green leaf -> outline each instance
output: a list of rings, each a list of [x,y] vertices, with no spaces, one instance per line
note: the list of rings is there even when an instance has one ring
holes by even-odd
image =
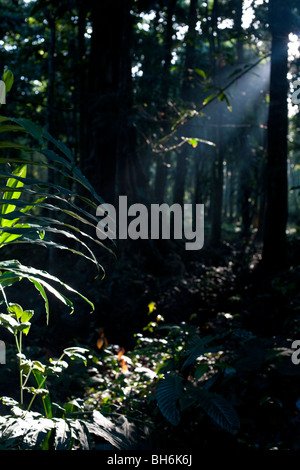
[[[36,279],[32,278],[28,278],[29,281],[33,283],[36,288],[37,289],[44,300],[45,303],[46,317],[47,324],[49,324],[50,311],[49,307],[49,303],[47,295],[45,290],[42,284]],[[0,281],[1,283],[1,279],[0,277]]]
[[[0,133],[11,132],[25,132],[25,129],[17,125],[9,124],[5,125],[1,125],[0,128]]]
[[[72,154],[68,147],[62,142],[58,141],[54,138],[46,131],[43,132],[43,137],[44,137],[56,146],[70,161],[74,163],[74,159]]]
[[[35,139],[38,141],[40,146],[44,145],[43,144],[43,137],[42,139],[43,133],[43,128],[29,120],[25,118],[17,118],[9,117],[7,119],[19,125],[29,134]]]
[[[20,331],[26,335],[28,335],[31,325],[31,323],[29,322],[24,322],[20,323],[17,329],[15,330]]]
[[[59,418],[54,418],[53,420],[55,424],[54,431],[55,429],[54,448],[56,450],[70,450],[70,446],[72,442],[72,434],[69,426],[67,421],[63,419]]]
[[[87,349],[82,348],[78,347],[70,347],[72,348],[67,348],[63,351],[65,355],[66,355],[73,360],[76,359],[78,359],[82,361],[86,364],[87,362],[87,360],[84,354],[90,351]]]
[[[75,412],[79,412],[84,410],[84,406],[83,404],[79,402],[79,400],[74,399],[66,403],[64,403],[63,408],[66,414],[74,413]]]
[[[7,261],[0,262],[0,269],[11,271],[15,274],[19,275],[26,278],[30,280],[33,279],[37,280],[40,284],[50,292],[56,296],[60,301],[71,308],[71,312],[73,312],[73,302],[64,295],[55,289],[48,281],[52,281],[56,282],[62,286],[69,291],[78,295],[89,304],[94,311],[94,304],[90,301],[84,296],[70,286],[61,281],[60,279],[52,275],[45,271],[36,269],[31,267],[22,265],[19,261],[15,260],[9,260]]]
[[[209,369],[209,365],[205,363],[203,364],[199,364],[199,365],[195,371],[195,372],[194,376],[196,380],[199,380]]]
[[[17,320],[10,315],[8,314],[4,314],[0,313],[0,324],[13,334],[16,334],[17,330],[18,332],[19,323]]]
[[[50,392],[46,389],[41,388],[35,389],[37,388],[30,386],[32,387],[23,387],[25,388],[23,389],[32,394],[37,395],[43,398],[47,396],[49,393]]]
[[[3,74],[2,80],[3,80],[5,84],[6,92],[7,93],[11,90],[14,80],[14,76],[11,70],[8,69],[7,68]]]
[[[115,448],[122,450],[127,450],[131,448],[134,444],[132,436],[133,432],[132,425],[131,426],[126,418],[122,416],[122,422],[121,426],[117,426],[111,421],[105,417],[97,410],[93,410],[93,422],[86,422],[85,424],[88,429],[90,433],[100,437],[104,439],[108,442]]]
[[[195,71],[197,74],[206,80],[207,78],[207,76],[204,70],[197,68],[196,67]]]
[[[75,167],[72,153],[63,143],[58,141],[50,135],[40,126],[25,118],[16,118],[0,116],[0,132],[25,132],[35,140],[36,148],[15,142],[9,138],[5,141],[0,141],[0,150],[12,148],[15,152],[8,159],[3,151],[0,161],[5,166],[9,163],[8,168],[13,167],[14,171],[4,171],[0,168],[0,190],[2,194],[0,201],[1,214],[0,241],[0,247],[9,244],[24,243],[51,248],[66,250],[75,255],[83,257],[94,264],[98,270],[104,271],[90,246],[91,241],[113,253],[109,248],[90,234],[90,229],[95,230],[99,220],[96,216],[96,209],[99,203],[104,202],[79,169]],[[32,271],[30,267],[22,266],[17,266],[9,261],[0,277],[0,286],[11,285],[25,278],[32,282],[44,300],[47,317],[49,322],[49,304],[47,296],[49,291],[73,310],[73,302],[52,284],[57,283],[68,291],[80,296],[94,309],[93,304],[83,295],[57,279],[44,272]],[[53,170],[59,177],[52,182],[46,181],[39,177],[27,177],[27,168],[30,175],[47,174],[39,172],[40,168]],[[48,140],[55,146],[55,151],[45,148]],[[59,235],[59,242],[55,241],[54,235]],[[57,185],[56,181],[65,181]],[[32,166],[33,172],[29,171]]]
[[[2,199],[7,201],[18,200],[21,194],[19,191],[16,191],[17,188],[23,187],[24,183],[19,179],[12,177],[6,181],[6,187],[11,190],[4,192]],[[10,220],[6,218],[4,220],[2,215],[6,215],[14,211],[16,207],[14,204],[1,204],[1,212],[2,218],[0,221],[1,227],[12,226],[14,220]],[[13,171],[13,175],[20,178],[26,178],[27,166],[23,165],[18,167]]]
[[[216,95],[214,94],[212,94],[210,95],[204,99],[203,104],[203,106],[207,105],[210,101],[216,97]]]
[[[45,412],[45,414],[47,418],[52,418],[53,416],[51,399],[48,393],[46,396],[41,396]],[[41,371],[35,367],[32,371],[38,386],[38,388],[43,388],[45,383],[45,377],[43,372],[39,372]]]
[[[229,402],[225,398],[220,395],[213,393],[201,391],[199,394],[199,404],[204,410],[217,424],[230,433],[234,433],[240,426],[240,422],[235,410]]]
[[[198,144],[197,139],[193,138],[189,138],[191,139],[188,139],[188,143],[194,148],[196,148]]]
[[[168,421],[175,426],[179,424],[180,420],[180,411],[178,402],[182,395],[183,391],[182,378],[178,375],[171,372],[164,377],[159,383],[156,391],[156,395],[158,406],[161,412]]]
[[[9,313],[14,313],[17,319],[20,319],[22,315],[23,311],[22,307],[18,304],[9,304],[9,308],[8,309]]]
[[[10,397],[4,396],[3,395],[0,399],[4,405],[9,406],[14,406],[18,405],[18,402],[12,398]]]
[[[70,422],[70,426],[81,449],[82,450],[90,450],[90,446],[89,431],[84,421],[78,420],[71,420]]]
[[[183,369],[192,364],[195,360],[197,358],[203,355],[204,353],[209,352],[215,350],[212,347],[208,349],[207,347],[209,343],[213,341],[214,338],[210,335],[203,338],[199,337],[198,335],[194,335],[193,339],[192,340],[188,345],[188,347],[186,353],[187,358],[184,362],[182,366],[182,370]]]
[[[231,112],[232,110],[232,108],[229,100],[226,94],[222,91],[218,96],[219,101],[224,101],[224,99],[227,105],[228,110]]]
[[[53,429],[55,423],[50,419],[45,418],[41,418],[37,420],[33,418],[30,423],[30,429],[25,435],[23,439],[23,445],[26,449],[27,446],[30,449],[35,449],[37,450],[42,448],[43,443],[46,438],[49,431]]]
[[[5,141],[0,141],[0,148],[4,149],[8,148],[17,149],[30,152],[31,150],[32,152],[32,148],[29,147],[22,144],[19,144],[15,142]]]
[[[21,277],[9,272],[7,272],[5,273],[0,275],[0,285],[3,287],[11,286],[22,279]]]

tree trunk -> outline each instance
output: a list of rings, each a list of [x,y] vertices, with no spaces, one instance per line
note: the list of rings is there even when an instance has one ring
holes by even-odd
[[[185,75],[183,83],[182,92],[182,96],[185,101],[191,102],[195,99],[194,92],[194,87],[193,80],[195,64],[195,45],[196,35],[197,13],[197,8],[198,0],[190,0],[189,16],[188,21],[188,30],[186,38],[185,65]]]
[[[224,103],[218,103],[212,108],[214,113],[212,120],[216,124],[215,139],[211,139],[216,143],[215,155],[212,164],[212,176],[211,183],[212,187],[211,196],[211,228],[210,243],[217,246],[221,241],[222,225],[223,190],[223,169],[224,147],[223,130],[222,126],[223,120],[223,107]],[[220,53],[220,43],[219,32],[217,27],[217,23],[219,14],[219,0],[214,0],[211,16],[210,52],[211,62],[212,60],[211,67],[213,74],[215,85],[220,87],[222,85],[221,78],[222,72],[220,58],[216,59],[216,52]]]
[[[212,166],[212,178],[211,209],[211,234],[210,241],[212,245],[217,245],[221,242],[222,226],[222,218],[223,196],[223,184],[224,180],[223,169],[224,147],[224,142],[222,128],[222,123],[223,119],[222,114],[222,103],[219,103],[219,113],[217,118],[216,135],[214,140],[216,144],[214,160]]]
[[[54,106],[54,102],[55,92],[54,94],[55,86],[55,59],[56,37],[56,21],[55,14],[50,12],[46,12],[46,18],[48,22],[50,33],[48,55],[48,76],[47,99],[46,124],[47,131],[51,134],[53,134],[54,113],[53,114]]]
[[[87,12],[82,1],[79,4],[78,19],[77,41],[78,59],[78,87],[77,94],[78,92],[79,114],[79,163],[80,167],[84,170],[84,166],[87,160],[87,150],[88,146],[87,141],[87,117],[86,102],[87,98],[86,87],[87,80],[86,65],[86,47],[85,42],[86,20],[86,16]]]
[[[185,151],[180,147],[177,151],[177,158],[175,178],[174,189],[173,202],[179,204],[183,207],[184,201],[185,186],[187,167],[187,155]]]
[[[181,92],[183,100],[188,102],[194,98],[193,95],[192,82],[189,78],[193,76],[193,72],[195,57],[195,44],[196,30],[195,30],[197,19],[197,0],[190,0],[188,28],[186,39],[185,66],[185,75]],[[187,159],[185,150],[180,148],[177,152],[177,157],[175,178],[173,202],[183,206],[184,200],[186,177],[188,160]]]
[[[169,0],[168,4],[167,17],[164,46],[164,61],[163,72],[161,75],[161,100],[164,104],[162,111],[163,111],[165,116],[168,111],[168,106],[167,104],[169,96],[170,84],[170,71],[172,56],[173,36],[174,32],[173,25],[173,17],[177,0]],[[170,153],[162,153],[158,155],[156,168],[154,188],[155,200],[159,203],[164,202],[165,198],[166,187],[168,172],[168,166],[171,158]],[[166,134],[169,130],[169,124],[162,123],[163,134]]]
[[[91,21],[93,30],[91,40],[91,47],[89,68],[88,101],[89,118],[88,127],[88,139],[89,143],[88,156],[84,166],[86,175],[97,191],[107,202],[114,203],[116,178],[118,122],[119,110],[119,84],[122,79],[119,74],[120,54],[123,30],[122,17],[122,4],[121,0],[112,1],[108,0],[94,3],[91,13]]]
[[[148,181],[146,177],[140,160],[136,150],[136,130],[134,120],[132,78],[131,46],[132,32],[132,20],[130,12],[131,8],[132,0],[121,0],[120,8],[122,15],[121,21],[122,27],[122,34],[120,39],[119,78],[118,101],[118,113],[119,117],[118,121],[117,138],[117,195],[127,195],[129,203],[141,202],[146,203],[149,201],[149,190]]]
[[[268,270],[276,270],[285,266],[286,260],[286,229],[288,210],[287,187],[287,144],[288,122],[287,94],[288,90],[287,76],[288,68],[288,31],[284,22],[288,13],[286,3],[281,0],[270,0],[270,24],[272,35],[270,94],[270,101],[268,123],[268,146],[267,173],[266,211],[263,246],[263,266]]]
[[[89,137],[90,143],[86,174],[98,192],[106,202],[115,204],[117,195],[127,195],[130,200],[134,199],[138,189],[146,193],[145,189],[147,185],[135,148],[136,142],[136,135],[133,116],[133,99],[131,69],[131,36],[132,32],[131,7],[132,0],[103,0],[94,4],[91,16],[93,31],[91,41],[91,47],[88,91],[89,95]]]

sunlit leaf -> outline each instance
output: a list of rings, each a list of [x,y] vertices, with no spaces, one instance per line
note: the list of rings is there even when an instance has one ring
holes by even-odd
[[[6,69],[3,74],[2,80],[4,81],[5,85],[6,93],[8,93],[11,89],[13,85],[14,80],[14,76],[11,70],[7,69]]]
[[[148,305],[148,312],[149,314],[154,313],[152,312],[156,310],[156,303],[153,301],[151,301]]]

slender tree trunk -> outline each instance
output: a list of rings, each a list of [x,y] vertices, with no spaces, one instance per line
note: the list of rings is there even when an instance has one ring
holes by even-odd
[[[187,163],[187,155],[185,151],[181,148],[177,150],[177,158],[175,178],[174,189],[173,202],[183,206],[184,202],[185,184],[186,179]]]
[[[136,150],[136,131],[134,123],[134,117],[133,102],[131,49],[132,29],[132,18],[130,12],[132,4],[132,0],[119,0],[121,3],[120,8],[122,16],[121,15],[122,32],[120,44],[119,75],[118,110],[119,116],[117,138],[117,195],[127,195],[129,203],[142,202],[146,203],[149,202],[149,190],[148,181],[145,174],[138,154]]]
[[[195,59],[195,45],[197,14],[197,0],[190,0],[188,32],[187,33],[185,60],[185,75],[182,88],[182,99],[188,102],[194,98],[191,78],[193,74],[194,63]],[[188,163],[187,156],[185,149],[180,148],[177,152],[177,158],[174,191],[174,203],[177,203],[183,206],[184,200],[186,177]]]
[[[269,6],[270,10],[270,24],[272,35],[270,94],[270,101],[268,123],[268,146],[267,171],[266,212],[264,231],[263,250],[263,266],[269,270],[282,268],[286,262],[286,229],[288,210],[287,185],[287,145],[288,123],[287,95],[288,89],[287,77],[288,67],[288,28],[284,25],[288,10],[286,2],[279,0],[270,0]]]
[[[186,38],[185,66],[185,75],[183,83],[182,92],[182,96],[185,101],[191,102],[195,100],[194,91],[194,85],[193,81],[195,64],[195,42],[196,38],[197,10],[198,0],[190,0],[189,16],[188,21],[188,30]]]
[[[86,102],[87,98],[86,87],[87,80],[86,67],[86,47],[85,42],[86,20],[86,15],[87,13],[82,1],[79,3],[78,20],[77,42],[78,56],[78,92],[79,114],[79,164],[83,170],[86,170],[84,166],[87,160],[87,150],[88,146],[87,141],[87,117]]]
[[[239,185],[239,206],[241,218],[242,232],[241,230],[242,237],[247,238],[250,236],[251,220],[251,209],[250,205],[251,187],[251,158],[252,160],[251,149],[249,147],[248,131],[246,127],[241,129],[239,137],[239,146],[238,153],[240,162]],[[236,2],[234,24],[235,22],[235,30],[237,35],[236,48],[237,64],[241,66],[244,61],[244,45],[241,37],[243,31],[242,26],[243,0],[237,0]],[[244,109],[248,108],[244,100]]]
[[[166,104],[163,110],[165,115],[167,113],[167,103],[169,95],[170,83],[170,71],[172,56],[173,36],[174,32],[173,25],[173,18],[177,0],[169,0],[168,5],[164,49],[164,61],[163,72],[161,76],[161,100]],[[168,173],[168,167],[171,157],[170,153],[163,153],[158,155],[156,168],[154,188],[155,200],[160,203],[165,201],[166,186]],[[162,124],[163,133],[167,133],[168,131],[169,124]]]
[[[118,116],[119,104],[119,84],[122,79],[119,75],[120,52],[123,30],[121,1],[102,0],[94,3],[91,13],[91,21],[93,30],[91,40],[91,48],[89,65],[88,102],[88,138],[89,146],[85,169],[86,175],[97,191],[107,202],[114,203],[115,195],[117,155]]]
[[[46,17],[50,31],[49,45],[48,52],[48,76],[47,99],[46,124],[47,131],[51,134],[53,134],[54,118],[54,112],[55,84],[55,59],[56,37],[56,20],[55,15],[50,12],[46,13]]]
[[[237,50],[237,60],[238,64],[242,64],[244,61],[244,42],[241,37],[243,32],[242,24],[243,8],[243,0],[237,0],[235,8],[235,16],[234,20],[235,28],[237,36],[236,48]]]
[[[50,135],[54,135],[54,109],[55,105],[54,101],[55,97],[55,60],[56,38],[56,18],[55,14],[50,11],[45,10],[45,16],[47,20],[50,32],[48,52],[48,77],[47,98],[46,121],[46,128]],[[48,251],[48,269],[50,272],[53,271],[54,263],[54,251],[52,247]],[[50,169],[48,171],[48,181],[54,183],[54,171]],[[47,145],[50,150],[52,145],[50,141],[48,141]]]
[[[224,178],[223,169],[224,147],[224,142],[222,128],[222,123],[223,119],[222,114],[222,103],[219,104],[220,108],[218,112],[215,143],[216,143],[215,156],[212,166],[212,182],[211,205],[211,236],[210,240],[213,245],[217,245],[221,242],[222,226],[222,218],[223,196],[223,188]]]
[[[171,156],[171,151],[166,154],[159,154],[156,166],[155,178],[154,187],[154,193],[155,199],[157,203],[161,203],[165,201],[167,181],[170,162]]]
[[[217,245],[221,242],[222,224],[223,190],[223,169],[224,147],[223,130],[222,126],[223,120],[223,103],[218,103],[212,120],[216,123],[215,139],[211,139],[216,143],[215,154],[212,164],[212,177],[211,182],[212,186],[211,197],[211,230],[210,241],[213,245]],[[220,53],[220,43],[219,32],[217,27],[217,23],[219,14],[219,0],[214,0],[211,16],[210,46],[211,66],[215,83],[217,86],[221,86],[221,69],[220,58],[216,59],[216,52]]]
[[[239,211],[241,218],[241,233],[242,237],[246,239],[250,236],[251,220],[251,198],[252,190],[251,185],[253,184],[252,173],[252,157],[248,136],[248,132],[247,128],[242,128],[240,132],[239,141],[239,148],[238,150],[240,159],[239,172]]]

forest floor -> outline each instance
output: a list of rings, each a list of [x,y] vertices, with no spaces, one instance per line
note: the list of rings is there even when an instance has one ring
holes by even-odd
[[[94,330],[103,329],[109,344],[117,344],[128,353],[135,347],[136,339],[134,334],[142,332],[151,319],[160,315],[166,324],[184,324],[196,326],[202,335],[216,335],[229,331],[242,340],[233,341],[225,338],[223,347],[235,358],[236,375],[230,386],[225,385],[226,394],[232,398],[241,417],[241,433],[239,437],[225,436],[213,427],[198,425],[187,413],[180,427],[167,429],[159,422],[163,435],[167,436],[165,446],[198,446],[200,437],[204,447],[214,445],[218,442],[222,447],[240,444],[256,448],[300,449],[300,366],[294,365],[291,359],[291,345],[294,340],[300,339],[300,290],[300,252],[298,240],[291,240],[289,244],[290,263],[288,269],[267,277],[260,269],[260,254],[258,245],[238,242],[225,243],[217,249],[208,249],[197,255],[188,256],[178,250],[156,264],[142,263],[138,255],[128,263],[128,258],[121,259],[103,282],[103,286],[93,294],[98,298],[99,313]],[[96,345],[97,333],[88,337]],[[155,305],[155,310],[149,316],[149,304]],[[244,336],[249,335],[250,341],[242,342]]]
[[[252,447],[267,448],[300,449],[300,366],[295,366],[291,360],[291,343],[300,338],[300,290],[300,256],[299,241],[289,242],[290,264],[289,268],[271,277],[264,276],[259,268],[260,255],[257,246],[237,242],[224,244],[217,249],[207,249],[200,254],[187,257],[177,250],[155,265],[138,256],[122,257],[111,265],[104,280],[95,280],[80,261],[75,267],[66,260],[55,263],[56,274],[76,288],[84,287],[83,291],[95,304],[95,312],[91,313],[81,302],[73,315],[65,314],[54,301],[50,325],[46,327],[42,304],[24,287],[20,288],[15,302],[34,304],[37,310],[37,320],[28,343],[43,349],[43,354],[50,356],[57,354],[64,347],[80,344],[100,353],[97,346],[100,331],[104,334],[108,344],[123,349],[127,355],[136,347],[136,334],[142,332],[152,319],[158,317],[167,324],[195,326],[202,335],[217,335],[221,332],[234,331],[235,341],[225,338],[223,347],[235,358],[236,375],[230,383],[225,385],[226,394],[233,399],[241,420],[241,430],[238,436],[225,435],[206,421],[200,425],[191,414],[186,413],[179,427],[166,426],[165,420],[156,416],[156,425],[165,446],[178,445],[184,449],[191,446],[198,447],[200,438],[203,447],[212,445],[233,446],[240,444]],[[8,382],[0,376],[0,395],[13,396],[17,386],[18,376]],[[150,413],[152,404],[143,404],[145,414]],[[273,362],[278,350],[282,352],[282,360]],[[68,396],[72,387],[71,381],[63,392]],[[81,383],[78,392],[86,390],[88,383]],[[250,335],[251,342],[242,343],[245,336]]]

